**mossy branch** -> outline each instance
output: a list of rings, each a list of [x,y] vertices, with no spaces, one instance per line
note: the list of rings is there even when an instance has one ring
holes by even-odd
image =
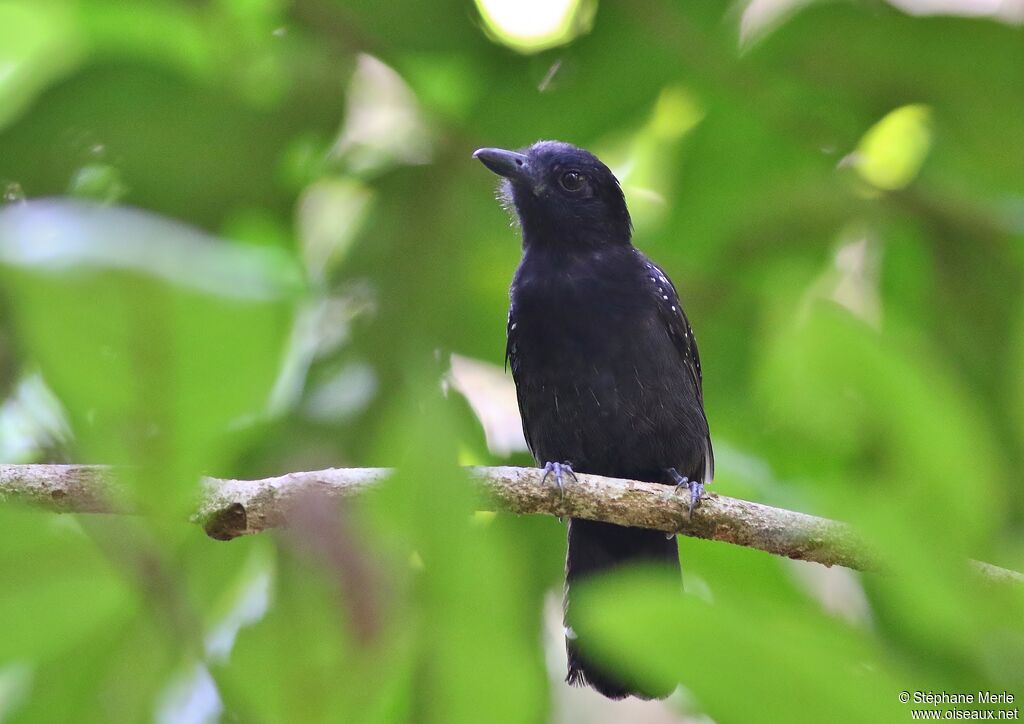
[[[563,494],[536,468],[500,467],[468,468],[468,473],[481,484],[481,507],[519,514],[540,514],[591,519],[736,544],[789,558],[863,570],[878,570],[884,565],[846,523],[707,492],[691,518],[688,513],[690,494],[662,485],[582,474],[567,482]],[[335,500],[356,495],[392,474],[388,468],[342,468],[296,473],[256,480],[202,479],[202,495],[193,518],[214,539],[225,540],[287,525],[292,504],[311,491]],[[0,465],[0,501],[29,503],[59,512],[106,513],[126,512],[114,502],[122,499],[112,469],[102,466]],[[974,561],[974,569],[990,580],[1024,583],[1024,574]]]

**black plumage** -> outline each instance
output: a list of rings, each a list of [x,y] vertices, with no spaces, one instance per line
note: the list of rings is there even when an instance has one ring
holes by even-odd
[[[564,463],[573,471],[668,484],[686,484],[696,498],[713,476],[713,452],[703,406],[701,366],[695,340],[674,286],[666,274],[631,244],[631,220],[617,179],[601,161],[585,150],[562,142],[542,141],[521,152],[482,148],[473,155],[503,178],[502,195],[514,210],[522,229],[523,255],[511,286],[506,355],[514,377],[525,436],[534,458],[560,478]],[[584,577],[631,562],[656,562],[679,569],[676,539],[659,532],[573,518],[569,523],[566,570],[567,682],[589,685],[608,697],[664,697],[669,691],[641,690],[635,683],[610,674],[583,655],[571,627],[573,584]]]

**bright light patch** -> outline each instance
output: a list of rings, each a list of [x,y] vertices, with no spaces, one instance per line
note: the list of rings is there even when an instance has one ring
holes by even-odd
[[[491,524],[498,514],[492,511],[474,511],[471,517],[471,524],[478,526],[486,526]]]
[[[396,71],[375,57],[361,53],[346,94],[347,107],[344,125],[330,153],[333,160],[341,160],[348,170],[357,173],[373,172],[399,163],[410,164],[425,164],[431,160],[432,148],[430,132],[420,112],[416,96]]]
[[[500,366],[455,354],[451,354],[451,370],[447,379],[453,388],[465,397],[483,427],[488,448],[493,455],[505,456],[527,449],[513,383]],[[471,460],[464,456],[460,464],[483,464],[478,460]]]
[[[854,159],[854,166],[861,177],[876,188],[884,190],[896,190],[906,187],[917,175],[930,149],[932,140],[931,111],[927,105],[905,105],[892,111],[869,129],[859,143]]]
[[[521,52],[532,53],[567,43],[591,29],[596,8],[596,0],[475,0],[488,32],[495,40]]]
[[[664,88],[657,99],[647,123],[629,137],[622,140],[619,148],[599,149],[601,157],[609,160],[614,171],[622,184],[635,228],[641,233],[664,220],[669,209],[668,199],[672,197],[673,190],[674,158],[679,145],[687,134],[699,123],[704,113],[697,98],[684,86],[675,85]]]
[[[82,39],[73,19],[75,13],[63,3],[41,2],[8,2],[0,2],[0,128],[17,119],[40,93],[55,81],[75,68],[83,57],[84,52]]]
[[[648,127],[651,133],[660,140],[673,141],[681,138],[697,124],[704,115],[696,100],[686,89],[680,86],[672,86],[664,88],[657,101]]]

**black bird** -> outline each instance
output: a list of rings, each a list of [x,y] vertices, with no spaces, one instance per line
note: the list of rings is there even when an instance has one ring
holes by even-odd
[[[473,156],[502,178],[501,195],[517,216],[522,232],[523,254],[511,286],[505,357],[514,377],[526,440],[536,461],[562,485],[564,475],[580,472],[688,487],[695,503],[713,476],[713,451],[703,405],[701,366],[696,343],[675,288],[666,274],[631,244],[631,221],[620,185],[608,167],[588,151],[563,142],[541,141],[520,152],[489,148],[477,150]],[[633,562],[659,563],[679,572],[677,540],[660,532],[580,519],[569,520],[565,610],[569,684],[591,686],[607,697],[662,698],[671,690],[645,690],[626,677],[612,675],[582,652],[572,627],[572,585],[587,576]]]

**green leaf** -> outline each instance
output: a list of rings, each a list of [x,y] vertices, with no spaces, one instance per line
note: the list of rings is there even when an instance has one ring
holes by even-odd
[[[232,455],[224,434],[232,427],[247,425],[264,411],[281,362],[295,302],[302,287],[293,259],[272,248],[231,245],[143,211],[65,201],[41,201],[6,207],[0,215],[0,268],[24,350],[37,362],[46,381],[66,407],[77,439],[80,459],[139,466],[150,472],[131,481],[147,488],[147,503],[154,503],[175,490],[192,490],[198,470],[220,465]]]
[[[909,680],[882,650],[859,632],[801,606],[781,606],[771,597],[750,589],[743,597],[715,597],[713,604],[681,593],[675,581],[650,572],[631,571],[597,580],[581,590],[576,608],[578,641],[608,666],[650,681],[678,681],[693,694],[700,708],[717,721],[820,721],[823,712],[832,711],[844,721],[874,722],[895,720],[904,714],[896,696]]]

